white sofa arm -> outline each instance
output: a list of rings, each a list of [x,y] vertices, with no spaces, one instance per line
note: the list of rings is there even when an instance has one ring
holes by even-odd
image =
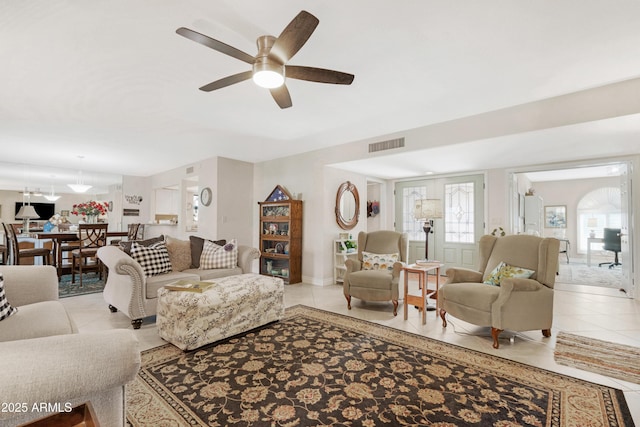
[[[3,389],[3,402],[10,402],[23,406],[11,412],[0,411],[0,425],[7,425],[6,420],[44,417],[45,413],[29,414],[34,406],[44,403],[73,404],[84,401],[87,396],[98,394],[106,390],[124,386],[135,378],[141,364],[139,344],[132,330],[120,329],[93,333],[73,334],[7,342],[0,344],[0,351],[3,356],[3,368],[0,372],[0,382],[6,385]],[[28,409],[25,415],[23,408]]]
[[[148,315],[145,311],[145,300],[147,282],[145,273],[140,264],[128,255],[127,253],[115,246],[108,245],[100,248],[97,253],[98,258],[109,268],[107,281],[103,292],[103,296],[106,302],[116,308],[126,312],[131,319],[140,319]]]
[[[145,276],[144,271],[139,263],[132,258],[132,257],[115,245],[107,245],[98,249],[97,256],[110,270],[119,274],[128,274],[134,276],[139,276],[138,278],[144,281]],[[129,266],[132,268],[121,268],[124,266]]]
[[[238,245],[238,266],[242,269],[243,273],[247,274],[252,272],[252,264],[254,259],[258,259],[260,256],[260,251],[256,248],[248,246]]]
[[[0,266],[0,271],[4,278],[5,292],[7,299],[11,305],[17,307],[38,302],[58,300],[58,278],[56,269],[52,266]]]

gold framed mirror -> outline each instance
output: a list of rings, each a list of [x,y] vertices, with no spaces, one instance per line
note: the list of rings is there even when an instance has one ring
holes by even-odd
[[[346,181],[340,185],[337,193],[335,211],[337,224],[344,230],[349,230],[355,227],[358,223],[359,211],[359,195],[356,186],[349,181]]]

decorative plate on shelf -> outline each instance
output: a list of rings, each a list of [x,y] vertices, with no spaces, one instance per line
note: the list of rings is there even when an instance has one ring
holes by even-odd
[[[281,243],[277,243],[275,247],[276,251],[276,253],[281,254],[285,253],[284,252],[284,245]]]

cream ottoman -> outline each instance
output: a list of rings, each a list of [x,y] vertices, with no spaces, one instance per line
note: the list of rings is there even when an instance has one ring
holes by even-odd
[[[264,276],[252,273],[207,280],[216,284],[202,293],[183,291],[169,291],[163,287],[158,290],[157,313],[156,323],[160,337],[183,350],[191,350],[205,345],[281,319],[284,314],[284,284],[282,279],[269,276]]]

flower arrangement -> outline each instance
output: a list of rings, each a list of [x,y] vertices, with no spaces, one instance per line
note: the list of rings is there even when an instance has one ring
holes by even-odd
[[[106,215],[108,208],[108,203],[104,202],[99,202],[91,200],[90,201],[78,204],[74,204],[71,213],[74,215],[78,215],[87,216],[92,215],[96,216],[101,215]]]

